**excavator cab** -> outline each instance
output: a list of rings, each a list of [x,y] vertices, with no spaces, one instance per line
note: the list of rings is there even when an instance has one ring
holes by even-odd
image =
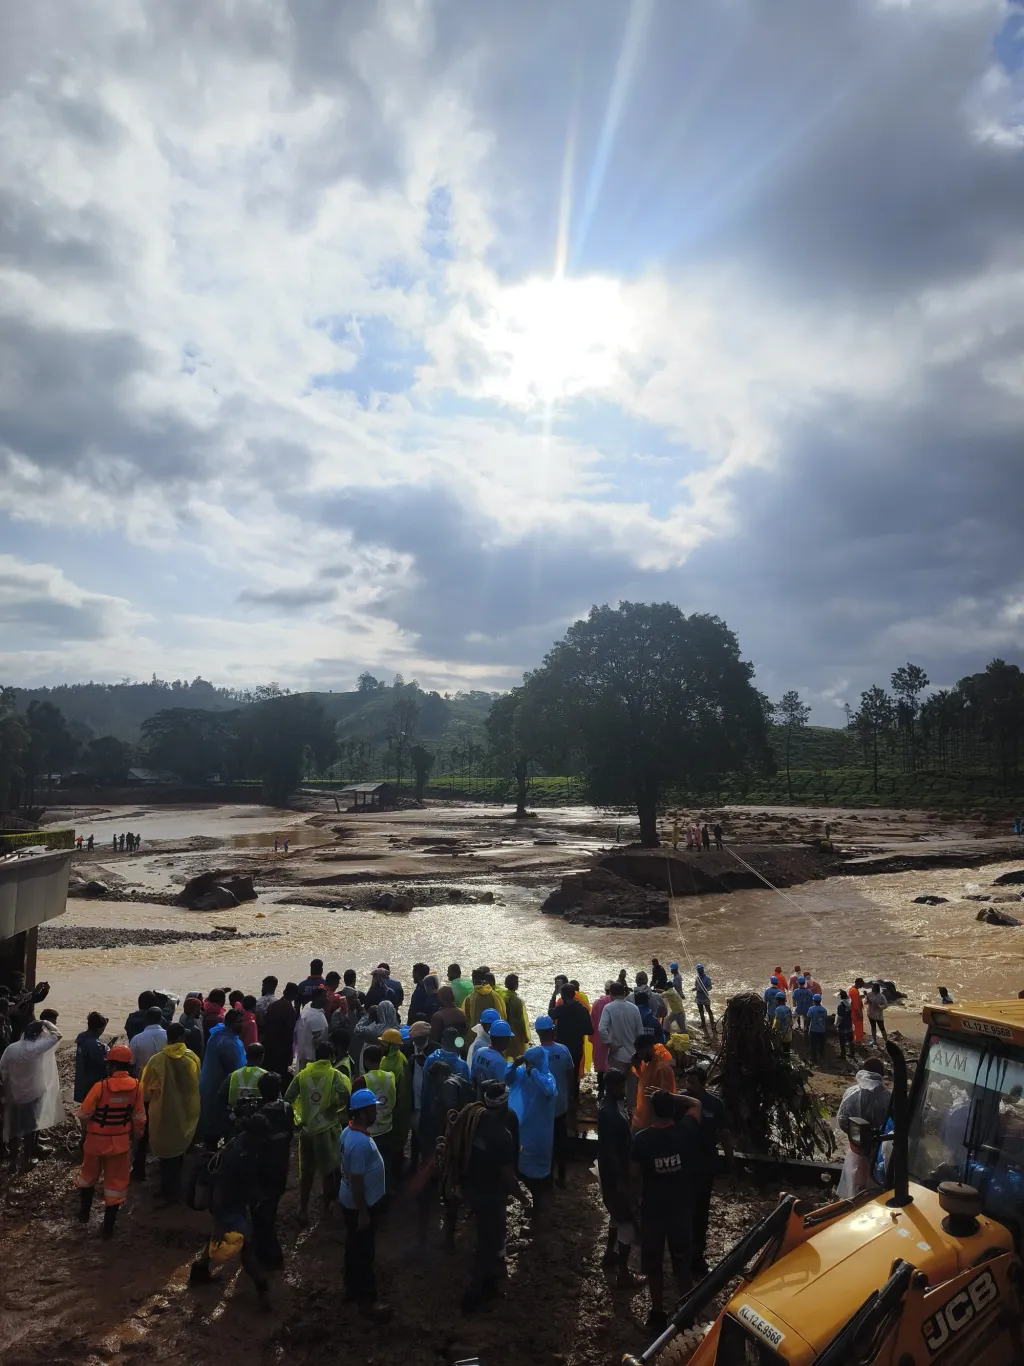
[[[895,1043],[887,1045],[894,1073],[891,1138],[874,1137],[887,1157],[880,1171],[887,1186],[813,1210],[790,1195],[753,1228],[678,1305],[668,1330],[638,1358],[625,1357],[626,1366],[786,1366],[1021,1366],[1024,1354],[1024,1000],[926,1007],[927,1033],[909,1095],[905,1057]],[[682,1337],[739,1275],[739,1285],[695,1351]]]

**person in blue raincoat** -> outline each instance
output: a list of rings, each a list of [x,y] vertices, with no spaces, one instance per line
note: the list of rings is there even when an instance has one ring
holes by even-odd
[[[232,1073],[246,1064],[245,1049],[242,1042],[243,1012],[234,1008],[226,1013],[224,1022],[215,1026],[207,1035],[200,1078],[200,1115],[198,1135],[207,1146],[213,1146],[228,1130],[230,1117],[226,1101],[220,1095],[223,1084]]]
[[[555,1112],[557,1107],[557,1083],[549,1068],[547,1051],[539,1044],[526,1050],[521,1063],[518,1059],[513,1065],[514,1070],[507,1080],[510,1088],[509,1107],[519,1119],[520,1150],[518,1172],[534,1194],[535,1208],[539,1187],[550,1180],[553,1149]]]

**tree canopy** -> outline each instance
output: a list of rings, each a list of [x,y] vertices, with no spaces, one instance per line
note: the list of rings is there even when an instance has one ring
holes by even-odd
[[[576,622],[547,655],[540,669],[524,679],[521,706],[546,756],[575,755],[594,800],[631,800],[637,807],[643,844],[657,846],[657,808],[665,793],[673,788],[706,789],[721,774],[771,762],[768,735],[769,702],[752,684],[753,666],[741,658],[737,638],[719,618],[704,614],[685,615],[676,605],[621,602],[617,607],[593,607],[587,619]]]

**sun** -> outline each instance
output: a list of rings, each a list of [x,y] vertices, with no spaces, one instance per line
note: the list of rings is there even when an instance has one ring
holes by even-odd
[[[529,407],[610,389],[621,367],[621,356],[628,343],[630,326],[620,282],[606,276],[582,277],[535,277],[502,289],[484,325],[482,339],[490,361],[487,387],[493,396],[517,406]]]

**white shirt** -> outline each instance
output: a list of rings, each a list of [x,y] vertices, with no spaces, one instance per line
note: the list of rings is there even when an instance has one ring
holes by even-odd
[[[318,1042],[327,1039],[329,1024],[326,1014],[321,1010],[309,1004],[301,1013],[295,1029],[296,1058],[299,1068],[315,1060],[315,1052]]]
[[[133,1073],[136,1078],[141,1078],[143,1069],[149,1060],[166,1045],[167,1039],[166,1030],[159,1024],[149,1024],[130,1041],[128,1046],[132,1056]]]
[[[634,1056],[636,1040],[644,1030],[639,1009],[634,1003],[623,998],[613,998],[604,1008],[600,1018],[598,1034],[608,1049],[610,1060],[622,1066],[628,1066]]]

